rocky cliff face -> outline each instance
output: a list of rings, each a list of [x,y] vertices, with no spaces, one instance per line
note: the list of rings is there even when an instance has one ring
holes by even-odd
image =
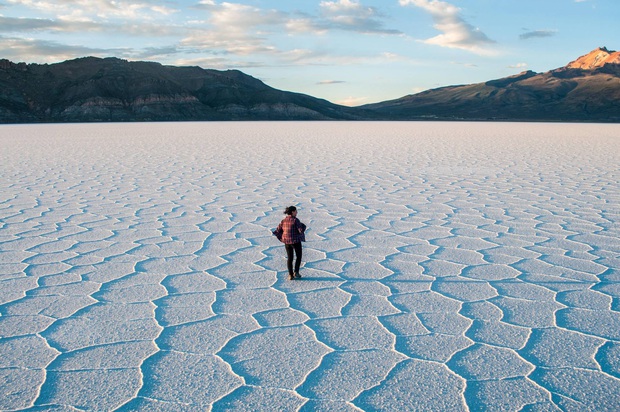
[[[369,105],[362,107],[392,119],[410,120],[416,119],[550,121],[620,122],[620,53],[609,51],[603,48],[592,51],[564,67],[544,73],[524,72],[518,75],[478,84],[440,88],[390,101]]]
[[[305,95],[280,91],[272,88],[258,80],[235,70],[227,71],[206,70],[196,67],[175,67],[145,62],[130,62],[114,58],[101,59],[88,57],[50,65],[26,64],[0,60],[0,123],[21,122],[143,121],[204,120],[275,120],[358,119],[357,111]]]

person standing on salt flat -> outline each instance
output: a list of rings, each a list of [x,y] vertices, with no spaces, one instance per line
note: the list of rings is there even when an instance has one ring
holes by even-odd
[[[287,267],[289,274],[289,279],[302,278],[299,273],[302,256],[302,242],[305,242],[305,235],[306,225],[301,222],[297,217],[297,210],[295,206],[288,206],[284,212],[287,216],[283,219],[275,231],[271,232],[285,245],[287,256]],[[293,271],[293,254],[296,256],[295,265]]]

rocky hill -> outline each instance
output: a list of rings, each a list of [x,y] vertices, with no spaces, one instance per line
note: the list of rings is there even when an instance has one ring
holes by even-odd
[[[301,94],[277,90],[237,70],[220,71],[191,67],[177,67],[148,62],[131,62],[115,58],[82,58],[51,65],[16,63],[0,59],[0,123],[125,121],[244,120],[480,120],[606,122],[620,122],[620,53],[599,48],[560,68],[543,73],[528,71],[512,76],[477,84],[443,87],[389,101],[353,108],[336,105],[324,100]]]
[[[435,89],[389,101],[363,106],[361,108],[375,112],[379,116],[395,120],[437,119],[442,120],[492,120],[547,121],[612,122],[620,122],[620,53],[610,51],[605,48],[599,48],[583,56],[563,67],[543,73],[528,71],[509,77],[477,84],[454,86]]]
[[[277,90],[250,76],[235,70],[224,71],[208,70],[197,67],[176,67],[147,62],[131,62],[115,58],[101,58],[87,57],[56,64],[16,64],[7,60],[0,60],[0,123],[47,122],[139,121],[216,120],[307,120],[358,119],[360,111],[336,105],[327,101],[300,94]]]

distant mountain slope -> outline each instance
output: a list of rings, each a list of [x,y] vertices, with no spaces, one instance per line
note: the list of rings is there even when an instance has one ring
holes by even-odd
[[[272,120],[357,119],[359,111],[305,95],[277,90],[252,77],[235,70],[223,71],[207,70],[196,67],[176,67],[147,62],[130,62],[120,59],[87,57],[50,65],[15,63],[0,59],[0,123],[41,122],[128,121],[205,120]]]
[[[477,84],[445,87],[431,90],[389,101],[363,106],[361,108],[374,111],[378,116],[402,120],[429,119],[457,120],[461,119],[474,120],[558,121],[620,122],[620,53],[601,48],[595,50],[564,67],[540,74],[529,71],[509,77]]]
[[[177,67],[148,62],[130,62],[120,59],[87,57],[49,65],[15,63],[0,59],[0,123],[55,122],[223,120],[498,120],[533,121],[620,122],[620,53],[601,48],[580,57],[564,67],[543,73],[528,71],[512,76],[477,84],[443,87],[389,101],[353,108],[341,106],[306,95],[277,90],[250,76],[236,70],[221,71],[190,67]]]

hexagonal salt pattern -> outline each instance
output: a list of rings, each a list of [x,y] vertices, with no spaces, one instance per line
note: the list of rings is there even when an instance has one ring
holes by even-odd
[[[0,126],[0,409],[193,411],[198,410],[498,410],[616,410],[620,402],[620,125],[517,124],[509,123],[263,123],[193,123]],[[301,280],[287,280],[283,248],[271,234],[289,203],[298,206],[300,219],[308,225]]]

